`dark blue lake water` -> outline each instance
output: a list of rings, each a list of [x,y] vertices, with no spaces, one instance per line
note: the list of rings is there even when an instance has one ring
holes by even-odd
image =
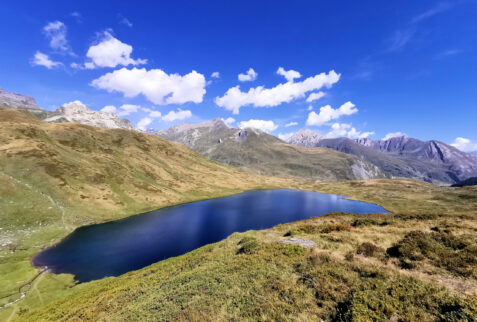
[[[381,206],[357,201],[347,200],[342,196],[295,190],[267,190],[263,191],[251,191],[227,197],[196,202],[170,207],[112,222],[82,227],[76,230],[59,244],[36,255],[33,260],[34,266],[46,266],[56,273],[70,273],[75,275],[76,279],[82,282],[98,279],[108,276],[117,276],[132,270],[136,270],[167,258],[180,255],[210,243],[219,241],[236,232],[269,228],[279,224],[300,220],[334,211],[361,213],[382,213],[386,212]]]

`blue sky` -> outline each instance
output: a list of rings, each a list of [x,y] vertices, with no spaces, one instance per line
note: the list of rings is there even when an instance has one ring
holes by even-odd
[[[196,122],[217,117],[235,119],[234,125],[254,125],[277,135],[308,128],[327,136],[369,137],[377,140],[391,133],[400,132],[423,140],[436,139],[449,143],[461,138],[456,144],[464,150],[477,150],[477,61],[477,1],[169,1],[76,1],[49,1],[45,3],[18,0],[3,3],[0,12],[0,88],[33,96],[41,107],[50,110],[77,99],[93,110],[107,108],[146,128],[166,128],[185,121]]]

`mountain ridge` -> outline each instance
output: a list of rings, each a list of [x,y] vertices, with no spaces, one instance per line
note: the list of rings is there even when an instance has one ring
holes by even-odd
[[[152,131],[150,133],[184,144],[206,157],[212,160],[242,168],[261,174],[280,176],[291,176],[304,178],[312,180],[323,180],[327,181],[361,179],[385,177],[381,171],[372,165],[355,157],[327,149],[310,149],[286,143],[276,137],[254,128],[240,128],[230,127],[220,119],[194,124],[177,125],[166,130]]]
[[[394,137],[386,140],[372,140],[368,138],[349,139],[349,138],[323,138],[316,139],[316,135],[309,138],[303,138],[302,141],[313,142],[315,147],[325,147],[346,153],[355,155],[375,165],[386,173],[394,177],[407,177],[442,184],[454,183],[477,174],[477,158],[456,148],[436,140],[427,141],[423,141],[405,136]],[[313,135],[313,131],[300,132],[301,135],[306,134]]]

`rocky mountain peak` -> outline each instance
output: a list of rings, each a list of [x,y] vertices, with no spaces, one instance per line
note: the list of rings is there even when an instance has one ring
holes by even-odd
[[[37,111],[43,111],[35,102],[34,98],[16,93],[8,92],[0,88],[0,106],[18,109],[23,109]]]
[[[287,141],[287,143],[297,145],[308,147],[314,147],[319,141],[323,139],[323,136],[311,130],[307,129],[301,129],[292,135]]]
[[[119,118],[116,114],[105,112],[89,110],[81,101],[74,101],[64,105],[49,115],[44,121],[58,123],[68,122],[84,124],[94,126],[111,129],[118,128],[130,130],[134,129],[129,120]]]

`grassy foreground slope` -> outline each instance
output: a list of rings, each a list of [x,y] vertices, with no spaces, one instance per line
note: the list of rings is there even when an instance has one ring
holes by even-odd
[[[232,194],[243,190],[282,186],[285,180],[254,175],[204,158],[183,145],[167,141],[156,136],[125,130],[109,130],[73,123],[55,124],[42,122],[23,111],[0,108],[0,320],[4,320],[18,313],[22,306],[30,307],[47,303],[54,297],[68,293],[73,282],[70,275],[41,274],[37,278],[38,270],[30,266],[29,258],[42,248],[58,241],[79,226],[112,220],[169,205]],[[1,309],[5,304],[12,303],[23,295],[27,295],[22,301]]]
[[[84,320],[187,320],[191,321],[216,320],[311,320],[366,321],[370,320],[413,321],[451,320],[456,321],[471,321],[477,318],[477,187],[445,188],[411,180],[381,180],[302,184],[302,189],[345,194],[355,199],[379,203],[392,213],[363,215],[334,213],[317,218],[276,226],[272,229],[235,234],[220,242],[206,246],[182,256],[169,259],[121,276],[83,284],[74,288],[72,294],[49,305],[20,315],[22,321],[61,320],[71,321]],[[291,238],[307,239],[316,242],[316,247],[310,249],[278,242]]]

